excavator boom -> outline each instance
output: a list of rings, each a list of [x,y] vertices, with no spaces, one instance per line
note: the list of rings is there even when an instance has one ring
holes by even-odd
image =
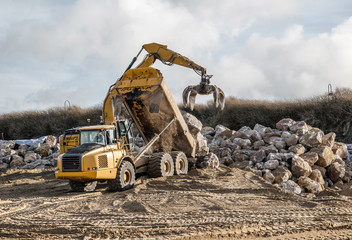
[[[225,97],[224,93],[221,89],[214,85],[210,85],[210,79],[213,75],[206,75],[207,69],[197,64],[188,58],[182,55],[167,48],[167,46],[156,43],[152,43],[143,45],[142,49],[146,50],[148,53],[144,59],[136,68],[143,68],[152,66],[157,59],[163,63],[170,66],[174,64],[182,66],[193,69],[197,74],[201,76],[201,80],[200,84],[196,85],[192,85],[185,88],[183,92],[183,105],[193,110],[195,103],[196,94],[205,95],[213,94],[215,106],[219,108],[223,109],[225,104]]]

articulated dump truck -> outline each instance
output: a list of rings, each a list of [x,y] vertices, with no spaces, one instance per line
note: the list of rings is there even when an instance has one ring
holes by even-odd
[[[107,182],[109,191],[122,191],[133,187],[137,175],[144,173],[152,177],[171,176],[175,174],[188,174],[188,158],[195,157],[195,140],[191,134],[185,121],[159,70],[149,67],[145,68],[129,69],[123,75],[115,84],[111,86],[104,102],[103,115],[104,125],[79,127],[67,130],[60,138],[61,154],[58,159],[58,169],[55,174],[57,179],[68,179],[73,191],[92,191],[96,188],[97,182]],[[122,120],[121,109],[125,110],[146,144],[139,153],[132,153],[133,143],[130,133],[130,125],[126,120]]]

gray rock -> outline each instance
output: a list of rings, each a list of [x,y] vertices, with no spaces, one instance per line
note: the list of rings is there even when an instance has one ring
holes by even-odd
[[[339,181],[341,181],[345,174],[346,169],[344,168],[346,167],[337,162],[335,162],[331,164],[328,170],[328,175],[331,180],[335,183]]]
[[[276,122],[276,127],[278,130],[285,131],[289,130],[289,129],[292,125],[296,123],[295,121],[289,118],[287,118],[280,120],[277,124]]]
[[[215,154],[210,152],[208,155],[202,158],[198,158],[196,162],[196,167],[199,168],[218,168],[220,164],[218,157]]]
[[[7,148],[11,149],[15,149],[14,148],[16,144],[15,141],[11,140],[5,140],[4,142],[3,140],[0,146],[1,149],[9,149]]]
[[[272,170],[276,169],[279,165],[279,161],[277,160],[270,160],[264,163],[264,168],[267,169]]]
[[[253,144],[253,149],[258,150],[260,147],[265,145],[264,141],[262,140],[258,141],[255,141]]]
[[[210,127],[204,127],[201,129],[201,133],[204,135],[208,135],[213,136],[215,135],[215,131],[214,128]]]
[[[57,142],[57,138],[55,136],[49,135],[48,135],[45,140],[44,143],[46,143],[51,147],[49,148],[54,148],[56,146]]]
[[[287,191],[298,195],[301,194],[302,190],[300,186],[298,184],[291,180],[287,180],[287,181],[281,183],[280,187],[285,190]]]
[[[300,143],[305,146],[310,148],[317,147],[321,145],[324,134],[320,129],[314,128],[304,134],[299,140],[299,144]]]
[[[296,157],[292,159],[292,164],[291,169],[293,174],[297,177],[304,176],[308,176],[311,174],[312,170],[308,163],[303,160],[303,159],[299,157]]]
[[[215,128],[215,136],[213,137],[217,137],[218,135],[226,130],[230,130],[230,129],[222,125],[217,125]]]
[[[309,131],[309,127],[304,121],[300,121],[295,123],[289,127],[290,131],[299,135],[302,135]]]
[[[257,151],[256,152],[256,153],[250,157],[250,160],[254,162],[255,163],[262,162],[266,157],[265,151],[263,150],[259,150]]]
[[[311,149],[310,153],[311,152],[316,152],[318,155],[319,160],[318,158],[317,164],[323,167],[326,167],[330,165],[335,158],[334,154],[330,147],[326,146],[322,146],[320,147]]]
[[[288,151],[292,152],[298,155],[299,155],[303,154],[306,150],[304,146],[301,144],[296,144],[298,145],[293,145],[288,148]]]
[[[263,176],[263,177],[267,182],[272,183],[274,182],[275,178],[275,177],[271,172],[270,170],[266,170]]]
[[[322,141],[322,145],[325,145],[329,147],[333,147],[333,146],[335,142],[336,134],[333,132],[331,132],[323,136]]]
[[[313,171],[312,169],[312,172],[309,177],[310,178],[314,181],[321,184],[323,187],[325,184],[325,182],[321,173],[318,169],[314,169]]]
[[[298,180],[298,184],[306,190],[307,190],[307,192],[316,194],[324,190],[324,187],[320,184],[314,181],[308,177],[306,176],[300,176]]]
[[[202,130],[202,125],[201,121],[199,121],[196,117],[189,113],[185,113],[184,115],[183,113],[183,117],[192,135],[195,136]]]
[[[270,145],[268,146],[264,146],[259,148],[259,149],[264,150],[266,155],[268,155],[270,153],[278,153],[278,149],[276,148],[274,147],[276,146]]]
[[[292,173],[290,172],[288,168],[280,166],[278,168],[273,171],[272,172],[275,178],[274,182],[278,184],[280,184],[287,181],[292,177]]]
[[[310,152],[302,154],[299,156],[305,161],[311,166],[312,166],[318,161],[319,157],[317,153],[315,152]]]
[[[286,140],[285,141],[288,147],[289,146],[296,145],[299,139],[299,136],[295,134],[293,134],[289,137],[284,139]]]
[[[7,163],[1,163],[0,166],[0,170],[7,169],[9,166],[9,164]]]

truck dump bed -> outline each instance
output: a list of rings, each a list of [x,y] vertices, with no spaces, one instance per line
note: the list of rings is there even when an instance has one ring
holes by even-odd
[[[130,113],[140,131],[147,142],[151,141],[155,135],[160,133],[174,118],[175,120],[161,135],[159,139],[154,145],[154,150],[167,152],[174,151],[183,151],[189,157],[194,157],[195,151],[195,139],[191,134],[174,99],[167,86],[160,71],[156,69],[149,67],[148,68],[132,69],[128,70],[123,76],[121,80],[116,83],[116,88],[123,101],[125,106]]]

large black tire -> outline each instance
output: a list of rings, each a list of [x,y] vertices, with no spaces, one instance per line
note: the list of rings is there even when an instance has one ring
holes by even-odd
[[[131,162],[127,161],[123,161],[117,170],[116,178],[111,180],[107,181],[109,191],[122,191],[127,190],[133,188],[133,187],[135,183],[135,171],[134,167]]]
[[[173,151],[175,152],[171,152],[171,156],[174,162],[174,166],[175,174],[178,175],[184,175],[188,173],[188,161],[186,156],[183,152],[177,151]]]
[[[77,192],[91,192],[95,190],[97,185],[97,181],[87,182],[83,182],[71,180],[69,180],[69,184],[72,190],[72,191]]]
[[[174,173],[174,163],[170,154],[162,152],[158,152],[160,153],[153,153],[148,162],[148,173],[150,177],[157,177],[172,176]]]

